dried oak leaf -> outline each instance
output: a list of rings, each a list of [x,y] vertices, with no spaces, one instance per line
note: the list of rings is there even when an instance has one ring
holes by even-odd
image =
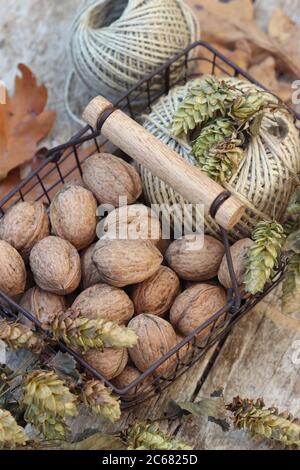
[[[278,96],[285,102],[290,102],[292,98],[292,94],[293,90],[290,83],[282,80],[278,80],[276,70],[276,64],[275,59],[271,56],[269,56],[261,62],[250,67],[248,71],[250,75],[267,88]]]
[[[291,20],[280,8],[275,9],[270,19],[268,27],[268,31],[269,35],[279,43],[283,51],[289,56],[292,61],[299,62],[300,52],[300,31],[296,23]]]
[[[254,19],[254,6],[252,0],[189,0],[189,2],[194,8],[201,24],[202,38],[211,42],[216,42],[223,45],[231,47],[238,40],[245,39],[260,49],[266,51],[275,57],[279,64],[283,64],[285,70],[292,72],[296,76],[300,76],[300,57],[295,55],[291,58],[279,40],[270,36],[259,28]]]
[[[37,80],[28,67],[23,64],[19,64],[18,68],[22,75],[15,78],[15,91],[13,96],[6,96],[6,104],[0,106],[0,181],[4,179],[11,170],[31,160],[36,152],[38,143],[45,138],[53,126],[56,115],[54,111],[49,110],[45,110],[48,96],[47,89],[44,85],[37,85]]]

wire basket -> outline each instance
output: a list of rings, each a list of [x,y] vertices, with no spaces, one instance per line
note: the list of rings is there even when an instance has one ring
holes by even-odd
[[[121,398],[123,408],[129,408],[151,396],[159,393],[185,372],[206,353],[209,348],[227,336],[233,325],[238,321],[279,283],[286,267],[282,261],[273,280],[267,287],[264,293],[242,300],[233,268],[227,231],[221,228],[223,242],[233,288],[227,291],[227,301],[223,308],[213,315],[156,362],[125,388],[121,390],[94,369],[77,353],[59,341],[45,352],[45,359],[54,351],[60,350],[71,354],[77,362],[79,367],[105,383],[117,395]],[[214,74],[218,71],[229,76],[240,77],[262,86],[249,75],[207,43],[200,41],[193,44],[135,85],[131,90],[116,101],[113,105],[130,115],[134,120],[139,121],[141,113],[150,112],[152,104],[174,86],[184,84],[191,79],[201,75],[201,67],[205,65],[205,72]],[[12,205],[22,201],[31,200],[42,201],[48,206],[56,193],[66,182],[82,175],[81,166],[84,160],[96,152],[107,151],[110,144],[101,134],[101,130],[94,131],[89,125],[82,129],[67,142],[46,152],[40,165],[5,197],[0,202],[0,218]],[[4,305],[0,306],[0,315],[13,320],[22,314],[35,324],[37,329],[45,334],[38,320],[30,313],[0,291],[0,299]],[[157,374],[158,367],[171,357],[176,355],[176,365],[167,376]],[[182,77],[173,82],[174,68],[182,67]],[[110,151],[126,159],[129,158],[116,148],[109,148]],[[141,106],[139,98],[146,94],[147,98],[145,105]],[[300,116],[291,110],[295,117],[295,124],[299,127]],[[164,87],[158,91],[155,83],[161,82],[163,77]],[[222,201],[215,201],[213,210],[215,214]],[[199,334],[205,330],[205,337],[199,340]]]

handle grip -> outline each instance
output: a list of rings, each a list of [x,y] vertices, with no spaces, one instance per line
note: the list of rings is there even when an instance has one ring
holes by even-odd
[[[171,186],[187,200],[191,203],[203,203],[206,216],[216,205],[216,201],[221,200],[222,204],[218,209],[215,215],[215,220],[226,230],[233,228],[245,211],[244,205],[236,198],[231,196],[223,202],[224,189],[197,168],[193,166],[180,157],[179,154],[160,141],[144,128],[120,110],[114,109],[112,103],[99,95],[91,101],[83,113],[84,120],[95,129],[101,128],[101,133],[115,145],[135,160],[147,168],[153,174]]]

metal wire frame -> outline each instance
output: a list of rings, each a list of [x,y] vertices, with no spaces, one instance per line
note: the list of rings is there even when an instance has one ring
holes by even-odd
[[[233,288],[228,290],[226,303],[222,309],[217,312],[153,364],[135,380],[123,389],[119,389],[91,366],[77,353],[60,341],[55,344],[57,348],[72,355],[80,368],[84,369],[111,388],[113,392],[121,397],[124,408],[129,408],[151,396],[160,392],[167,387],[205,354],[208,349],[227,335],[233,326],[280,282],[285,270],[284,262],[279,267],[276,276],[263,293],[242,301],[233,267],[227,231],[220,229]],[[264,88],[247,73],[207,43],[199,41],[190,46],[140,81],[114,103],[114,106],[125,111],[134,119],[139,120],[142,113],[151,111],[152,104],[174,86],[186,83],[190,79],[200,75],[195,71],[195,66],[203,63],[210,64],[212,75],[218,70],[230,76],[242,77]],[[35,193],[35,199],[50,204],[52,192],[58,190],[70,177],[82,175],[81,163],[92,154],[103,150],[109,142],[101,137],[101,133],[87,126],[82,129],[67,142],[48,151],[44,159],[35,171],[21,182],[0,201],[0,217],[14,204],[20,201],[33,199],[31,195]],[[38,331],[51,338],[51,332],[44,332],[39,321],[30,313],[0,291],[0,298],[8,307],[0,307],[0,315],[9,318],[14,318],[18,315],[24,316],[34,323]],[[166,361],[176,355],[175,368],[166,376],[157,373],[157,369]],[[295,118],[295,122],[299,129],[300,115],[291,110]],[[173,72],[178,69],[182,70],[179,79],[174,80]],[[93,144],[87,153],[82,153],[86,143]],[[74,166],[65,168],[72,157],[74,161]],[[53,183],[52,178],[56,173],[58,178]],[[181,354],[187,347],[188,351],[185,356]],[[189,55],[193,49],[197,54]],[[208,51],[212,57],[207,58]],[[218,210],[217,204],[214,212]],[[37,189],[40,193],[36,194]]]

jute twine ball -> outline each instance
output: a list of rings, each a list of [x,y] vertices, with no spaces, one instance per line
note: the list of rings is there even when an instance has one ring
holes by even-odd
[[[224,188],[232,193],[246,205],[247,209],[239,224],[231,231],[230,236],[232,240],[250,235],[258,221],[274,219],[279,222],[283,221],[289,199],[297,183],[300,170],[300,145],[299,132],[295,126],[292,115],[286,109],[282,108],[272,112],[266,111],[258,136],[251,137],[239,166],[229,182],[223,184]],[[150,114],[144,117],[144,127],[166,144],[176,151],[186,160],[196,166],[196,161],[191,154],[192,148],[187,142],[172,136],[169,126],[176,111],[185,98],[191,81],[184,86],[174,88],[168,95],[163,97],[154,105]],[[143,183],[144,193],[148,204],[157,204],[178,205],[173,214],[173,225],[176,230],[182,225],[180,207],[188,202],[173,189],[158,178],[152,175],[146,168],[138,166]],[[220,228],[210,216],[205,216],[205,232],[216,237],[220,237]],[[230,78],[224,78],[227,82],[232,83],[242,91],[246,92],[252,89],[261,89],[247,81]],[[169,212],[168,208],[161,206],[162,218],[169,219]],[[268,94],[268,102],[277,104],[277,100],[273,95]],[[280,122],[281,136],[276,135],[271,129],[277,128]],[[199,221],[202,216],[202,210],[195,210],[194,221],[196,212]]]
[[[92,4],[83,7],[74,21],[71,32],[70,45],[71,55],[75,71],[90,90],[111,97],[125,92],[139,80],[196,40],[200,38],[199,26],[190,7],[182,0],[95,0]],[[182,74],[182,69],[178,68],[173,74],[175,78]]]

